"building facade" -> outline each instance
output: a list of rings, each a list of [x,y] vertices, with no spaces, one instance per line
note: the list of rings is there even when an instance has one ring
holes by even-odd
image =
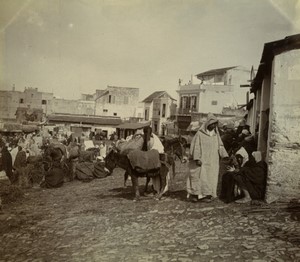
[[[222,114],[225,108],[237,109],[239,107],[247,103],[247,94],[249,91],[249,87],[240,87],[249,81],[251,71],[239,66],[234,67],[230,67],[210,70],[196,75],[196,77],[202,82],[198,84],[189,83],[185,85],[180,84],[177,92],[179,96],[179,107],[177,111],[177,121],[180,129],[185,129],[191,121],[191,115],[194,113],[208,114],[206,113]]]
[[[16,119],[16,114],[17,110],[20,105],[20,93],[22,92],[14,91],[0,91],[0,118],[3,120],[7,120]]]
[[[42,110],[45,115],[52,113],[52,107],[53,93],[41,92],[36,88],[28,87],[27,89],[26,86],[24,92],[14,91],[14,89],[11,91],[0,91],[0,107],[1,119],[5,120],[9,120],[16,119],[16,115],[18,108],[25,109],[29,111],[37,110],[38,111]]]
[[[178,114],[187,114],[192,112],[209,113],[209,112],[218,114],[222,113],[223,108],[226,107],[236,108],[247,103],[246,98],[249,91],[249,87],[240,87],[249,80],[250,72],[251,71],[239,66],[234,67],[230,67],[211,70],[195,75],[202,82],[199,84],[194,84],[190,83],[186,85],[179,85],[179,89],[177,90],[179,97],[180,104]]]
[[[132,117],[143,118],[142,109],[139,105],[139,88],[114,87],[108,86],[108,88],[104,90],[96,90],[96,94],[83,94],[79,100],[73,100],[58,98],[54,97],[53,93],[41,92],[36,88],[25,88],[24,92],[10,90],[12,91],[0,91],[0,118],[3,120],[15,120],[17,112],[21,112],[24,116],[27,113],[23,110],[34,111],[42,111],[46,116],[52,114],[72,114],[94,116],[92,115],[105,116],[117,116],[123,119],[128,119]],[[18,114],[18,119],[21,119],[21,114]]]
[[[279,200],[287,201],[300,198],[300,178],[299,174],[300,164],[300,147],[299,143],[300,139],[300,41],[300,35],[294,35],[281,40],[268,43],[265,44],[257,74],[252,84],[251,92],[255,94],[255,98],[249,104],[249,124],[258,131],[258,150],[262,152],[263,159],[268,163],[268,174],[266,200],[268,202]]]
[[[166,133],[165,123],[169,119],[176,114],[176,100],[170,96],[167,92],[163,91],[158,91],[153,93],[142,101],[144,104],[144,120],[151,121],[151,126],[154,133],[160,135],[165,135]]]
[[[139,96],[139,88],[121,87],[109,86],[104,90],[96,90],[95,97],[95,115],[110,116],[118,116],[125,120],[131,117],[138,117],[138,113],[136,109],[138,108]]]
[[[71,100],[56,98],[53,99],[51,114],[52,113],[53,114],[57,113],[66,114],[73,114],[90,115],[94,115],[95,103],[94,101],[80,100]]]

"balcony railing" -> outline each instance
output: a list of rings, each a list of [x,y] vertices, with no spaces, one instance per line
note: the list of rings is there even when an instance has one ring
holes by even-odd
[[[193,112],[197,112],[197,109],[195,108],[178,108],[177,113],[178,114],[191,114]]]

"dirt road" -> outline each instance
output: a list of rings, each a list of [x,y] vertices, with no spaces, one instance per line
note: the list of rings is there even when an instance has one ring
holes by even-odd
[[[0,216],[1,230],[0,261],[166,261],[300,261],[300,232],[299,221],[292,219],[290,210],[286,208],[286,204],[275,204],[262,206],[231,204],[225,204],[218,200],[208,203],[192,203],[185,200],[185,175],[188,169],[185,165],[177,163],[178,173],[171,186],[171,192],[161,202],[148,197],[142,197],[141,202],[133,202],[132,187],[123,188],[123,170],[117,169],[114,175],[103,179],[96,179],[87,184],[77,181],[66,183],[62,188],[54,189],[46,189],[37,188],[28,190],[24,199],[10,206],[4,206],[4,211]]]

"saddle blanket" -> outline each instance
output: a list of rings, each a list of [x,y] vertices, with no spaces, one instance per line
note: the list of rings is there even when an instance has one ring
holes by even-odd
[[[137,150],[133,150],[127,155],[132,167],[135,169],[149,170],[158,169],[160,168],[161,164],[159,157],[159,152],[156,150],[145,151]]]

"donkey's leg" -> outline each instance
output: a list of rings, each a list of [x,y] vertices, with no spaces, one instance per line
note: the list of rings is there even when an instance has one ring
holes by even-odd
[[[161,187],[160,185],[160,192],[158,194],[156,198],[159,200],[165,192],[166,187],[167,183],[166,184],[167,175],[169,171],[170,170],[166,167],[168,166],[162,165],[159,171],[160,183]]]
[[[138,176],[136,174],[132,174],[131,176],[133,185],[134,193],[135,191],[135,196],[134,201],[139,201],[140,199],[139,185],[138,180]]]
[[[144,194],[147,194],[148,192],[148,186],[150,181],[150,177],[146,176],[146,184],[145,185]]]
[[[128,181],[128,176],[129,176],[127,171],[125,171],[124,176],[124,188],[128,187],[126,185],[127,179]]]
[[[169,163],[172,167],[172,175],[174,179],[176,174],[175,171],[175,165],[176,167],[175,161],[175,157],[173,156],[167,156],[169,157],[168,161],[169,159]]]

